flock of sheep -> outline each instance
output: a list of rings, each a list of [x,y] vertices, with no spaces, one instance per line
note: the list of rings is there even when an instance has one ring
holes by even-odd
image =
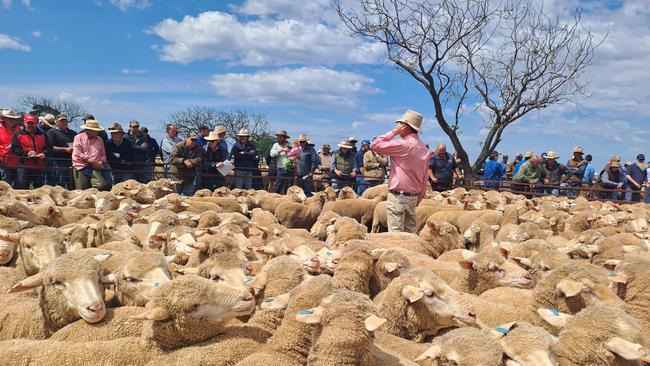
[[[116,185],[110,192],[72,191],[50,186],[19,192],[0,181],[0,360],[7,365],[245,365],[257,366],[328,365],[642,365],[650,362],[650,230],[650,205],[624,205],[554,196],[530,199],[514,193],[457,189],[443,193],[429,192],[417,209],[418,234],[385,232],[387,186],[372,187],[359,197],[348,187],[336,194],[331,188],[307,198],[299,187],[291,187],[286,195],[249,190],[200,190],[191,198],[176,195],[172,181],[160,180],[144,185],[131,180]]]

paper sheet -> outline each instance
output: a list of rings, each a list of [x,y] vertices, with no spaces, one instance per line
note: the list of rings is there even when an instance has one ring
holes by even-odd
[[[216,169],[224,176],[227,176],[234,168],[234,166],[232,162],[228,160],[226,160],[223,162],[224,166]]]

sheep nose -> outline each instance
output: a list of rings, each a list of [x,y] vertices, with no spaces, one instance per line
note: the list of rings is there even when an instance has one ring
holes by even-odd
[[[2,258],[9,257],[9,256],[11,253],[12,252],[8,249],[0,249],[0,258]]]
[[[526,279],[530,280],[531,278],[531,276],[529,272],[525,272],[524,277]]]
[[[254,298],[250,291],[246,290],[244,290],[242,296],[242,301],[248,302],[249,301],[253,301],[254,299]]]
[[[105,305],[104,304],[100,302],[96,302],[86,307],[86,311],[87,310],[92,313],[98,313],[104,310],[105,309]]]
[[[476,318],[476,315],[475,311],[472,310],[468,312],[468,316],[472,318]]]

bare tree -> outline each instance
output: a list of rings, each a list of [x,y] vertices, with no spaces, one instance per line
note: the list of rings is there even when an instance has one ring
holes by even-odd
[[[568,22],[550,17],[544,9],[528,1],[508,0],[499,3],[491,0],[356,0],[354,6],[346,8],[341,0],[336,0],[338,14],[354,36],[361,36],[384,45],[389,62],[410,75],[426,88],[432,100],[437,122],[450,139],[470,179],[497,146],[506,127],[532,111],[571,101],[574,96],[584,94],[586,85],[582,78],[584,71],[591,63],[598,43],[582,25],[579,9]],[[459,137],[464,109],[468,105],[474,105],[474,110],[487,111],[488,118],[483,121],[487,133],[480,145],[481,151],[472,166]]]
[[[83,107],[75,103],[58,98],[48,97],[39,97],[31,95],[26,95],[19,98],[16,106],[18,110],[27,113],[33,113],[39,115],[43,115],[49,113],[56,115],[63,113],[67,115],[72,126],[76,126],[81,121],[81,117],[86,113],[83,108]]]
[[[229,111],[217,110],[216,108],[204,106],[189,106],[184,109],[172,112],[164,120],[165,124],[171,123],[176,124],[179,135],[186,135],[192,131],[198,131],[199,128],[204,125],[211,129],[218,125],[223,125],[226,129],[226,137],[232,142],[240,129],[245,128],[249,130],[253,140],[263,140],[270,135],[270,125],[265,114],[254,110],[238,108]]]

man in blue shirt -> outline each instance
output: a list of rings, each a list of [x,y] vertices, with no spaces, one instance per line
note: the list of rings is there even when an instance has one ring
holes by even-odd
[[[497,161],[499,154],[496,150],[490,153],[489,160],[485,163],[484,168],[484,186],[488,188],[499,188],[499,182],[505,174],[505,165]]]
[[[518,162],[515,167],[514,169],[513,176],[516,176],[521,166],[529,160],[533,155],[532,151],[527,151],[524,155],[524,159]]]
[[[110,165],[114,183],[120,183],[133,178],[133,169],[132,165],[134,158],[135,150],[130,140],[125,138],[125,132],[119,123],[113,123],[108,131],[112,137],[106,142],[106,155],[108,164]]]
[[[583,176],[583,183],[587,186],[591,186],[593,183],[595,174],[595,170],[592,163],[592,155],[588,154],[585,156],[585,160],[588,162]]]
[[[356,152],[355,158],[357,167],[356,172],[356,180],[358,185],[357,188],[357,193],[360,197],[367,188],[365,181],[362,169],[363,169],[363,160],[365,153],[369,150],[370,142],[369,140],[362,140],[360,150]]]
[[[452,184],[455,173],[458,178],[462,175],[454,157],[446,152],[446,145],[440,143],[432,155],[429,164],[429,179],[431,182],[431,186],[434,191],[443,191],[451,189]]]
[[[630,188],[633,192],[631,196],[631,202],[640,202],[640,192],[642,188],[647,182],[647,168],[645,162],[645,158],[644,154],[637,154],[637,162],[631,165],[627,172],[626,178],[629,183]]]
[[[301,135],[299,140],[302,150],[300,154],[298,167],[301,185],[307,198],[312,196],[313,179],[313,175],[318,163],[318,158],[316,150],[314,148],[314,144],[303,135]]]

